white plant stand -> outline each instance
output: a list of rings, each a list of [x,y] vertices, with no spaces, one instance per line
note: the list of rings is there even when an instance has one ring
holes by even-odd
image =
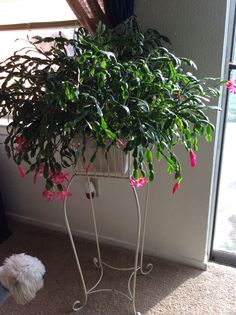
[[[70,239],[76,262],[82,282],[83,290],[85,299],[83,303],[78,300],[74,302],[72,309],[75,311],[79,311],[84,308],[87,303],[88,296],[100,292],[114,292],[122,295],[132,302],[134,315],[141,315],[136,309],[136,282],[138,274],[145,275],[149,274],[154,266],[150,263],[143,267],[143,257],[146,229],[146,225],[148,208],[149,190],[149,184],[146,185],[146,193],[145,208],[143,214],[141,212],[138,195],[135,187],[131,187],[133,193],[137,211],[137,228],[136,245],[134,263],[133,267],[123,268],[115,267],[103,261],[101,253],[95,213],[94,204],[91,192],[90,193],[90,202],[92,214],[95,236],[97,251],[97,257],[93,257],[93,264],[100,270],[100,275],[96,283],[92,287],[88,288],[85,282],[82,269],[73,238],[67,213],[67,198],[65,198],[63,206],[66,226]],[[112,165],[106,161],[106,167],[104,167],[104,159],[101,154],[102,164],[99,158],[96,158],[96,164],[89,171],[85,169],[84,164],[82,167],[78,165],[75,172],[68,185],[68,190],[77,176],[86,176],[90,188],[90,176],[124,179],[129,180],[131,172],[131,156],[126,156],[124,161],[124,155],[119,149],[111,149],[112,159],[107,161],[112,161]],[[102,282],[104,271],[104,265],[112,270],[130,271],[130,275],[128,279],[128,292],[126,293],[116,289],[108,288],[97,289],[98,285]]]

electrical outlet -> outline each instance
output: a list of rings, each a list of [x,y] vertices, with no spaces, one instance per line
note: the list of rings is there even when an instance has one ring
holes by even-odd
[[[99,197],[100,195],[99,179],[97,177],[91,177],[90,180],[93,184],[96,192],[96,195],[94,196]]]

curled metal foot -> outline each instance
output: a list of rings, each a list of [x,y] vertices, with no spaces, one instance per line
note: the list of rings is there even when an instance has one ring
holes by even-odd
[[[145,269],[144,271],[142,267],[141,269],[141,273],[142,275],[146,275],[150,273],[151,272],[153,268],[153,264],[152,263],[148,263],[145,267]]]
[[[94,257],[93,260],[94,265],[98,268],[101,268],[101,266],[97,257]]]
[[[84,304],[80,304],[82,303],[78,300],[74,302],[73,307],[72,306],[73,311],[78,311],[84,307],[86,305]]]

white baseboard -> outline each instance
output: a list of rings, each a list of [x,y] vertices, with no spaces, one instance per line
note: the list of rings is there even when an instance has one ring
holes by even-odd
[[[166,252],[161,252],[155,249],[145,248],[144,250],[144,254],[156,257],[161,258],[174,262],[194,267],[198,269],[205,270],[207,269],[207,262],[186,257],[173,254]],[[63,225],[55,224],[51,222],[47,222],[36,219],[7,212],[7,215],[9,218],[19,222],[25,223],[44,228],[51,230],[58,231],[66,234],[66,227]],[[135,248],[135,244],[128,242],[123,241],[107,236],[99,235],[99,238],[102,243],[134,250]],[[83,230],[76,229],[72,229],[72,235],[77,236],[90,240],[94,240],[94,234],[90,232]]]

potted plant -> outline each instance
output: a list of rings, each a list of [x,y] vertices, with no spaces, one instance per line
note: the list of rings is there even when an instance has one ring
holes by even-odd
[[[207,141],[211,140],[214,127],[206,115],[206,109],[217,109],[209,103],[211,98],[218,96],[218,90],[207,85],[207,79],[200,80],[190,72],[189,68],[196,68],[194,62],[186,58],[179,58],[163,46],[168,40],[153,29],[145,32],[137,31],[124,36],[117,35],[100,24],[96,36],[92,37],[84,28],[79,28],[75,33],[74,39],[67,39],[62,36],[42,38],[38,35],[29,41],[29,47],[17,52],[0,64],[1,81],[0,100],[0,117],[10,115],[12,119],[7,128],[8,135],[5,141],[5,148],[8,155],[14,159],[22,176],[30,172],[34,172],[34,182],[41,173],[46,181],[43,195],[50,201],[54,195],[63,200],[69,194],[66,187],[68,176],[64,169],[77,164],[79,157],[85,157],[87,143],[92,139],[95,145],[93,154],[84,162],[87,166],[95,161],[98,150],[102,147],[105,159],[111,147],[118,147],[126,153],[132,153],[133,173],[131,185],[138,187],[154,179],[153,154],[159,161],[162,157],[167,160],[168,173],[174,173],[175,181],[173,192],[178,189],[181,181],[181,164],[175,153],[175,145],[182,144],[190,155],[191,167],[195,166],[199,137],[205,137]],[[79,135],[81,140],[76,147],[70,145],[72,140]],[[45,42],[50,47],[46,50],[40,49]],[[27,164],[26,171],[21,165],[23,161]],[[144,167],[144,161],[147,165],[147,172]]]

